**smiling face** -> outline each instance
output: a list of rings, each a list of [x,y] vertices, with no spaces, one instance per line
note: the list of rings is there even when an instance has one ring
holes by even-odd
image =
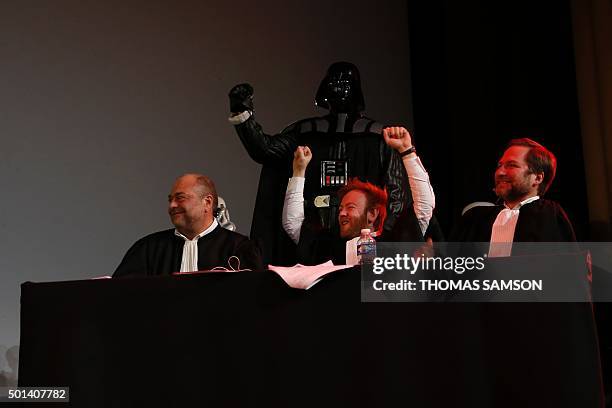
[[[172,223],[180,233],[191,239],[211,225],[213,218],[212,205],[213,199],[211,194],[207,194],[197,185],[197,177],[192,175],[185,175],[176,180],[171,192],[168,197],[168,210]]]
[[[351,239],[360,235],[361,229],[366,228],[373,229],[373,224],[376,214],[373,210],[367,211],[367,199],[365,194],[359,190],[352,190],[345,194],[340,204],[338,218],[340,229],[340,237],[347,239]]]
[[[513,208],[522,201],[538,194],[538,186],[542,183],[543,173],[537,174],[530,172],[528,165],[526,161],[526,156],[531,148],[524,146],[510,146],[504,153],[498,164],[495,174],[495,194],[504,201],[508,207]]]

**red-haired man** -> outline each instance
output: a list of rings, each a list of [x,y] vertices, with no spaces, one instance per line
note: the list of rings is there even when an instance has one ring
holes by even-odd
[[[321,263],[330,259],[337,264],[355,264],[357,259],[356,254],[356,242],[360,235],[361,229],[368,228],[376,235],[380,236],[386,215],[386,210],[388,197],[386,192],[373,184],[354,179],[338,191],[339,206],[338,211],[339,236],[331,235],[303,223],[305,217],[303,189],[306,169],[312,158],[312,153],[308,146],[300,146],[295,150],[293,164],[293,176],[288,183],[283,212],[283,227],[292,240],[298,244],[298,258],[302,263],[311,264]],[[414,241],[422,241],[432,215],[435,204],[435,197],[429,181],[429,177],[415,151],[410,134],[404,127],[391,127],[383,129],[383,137],[388,146],[397,151],[402,159],[408,177],[413,198],[413,207],[422,235],[414,237]],[[326,203],[315,203],[315,205],[326,205]]]

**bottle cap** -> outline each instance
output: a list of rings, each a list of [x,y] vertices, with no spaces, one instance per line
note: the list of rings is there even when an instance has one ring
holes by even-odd
[[[368,233],[368,234],[370,233],[370,229],[368,228],[364,229],[361,229],[361,234]]]

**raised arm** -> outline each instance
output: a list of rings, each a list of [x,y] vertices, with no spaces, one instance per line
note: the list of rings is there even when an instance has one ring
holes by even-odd
[[[303,194],[305,178],[305,172],[308,165],[312,158],[312,154],[309,147],[305,146],[298,146],[294,153],[293,168],[293,174],[288,183],[283,207],[282,220],[282,224],[284,229],[294,243],[298,244],[300,236],[300,232],[304,218],[304,199]]]
[[[272,136],[265,134],[260,124],[254,119],[254,108],[253,99],[254,91],[252,86],[247,83],[234,86],[229,92],[230,108],[231,115],[228,119],[230,123],[234,125],[237,133],[247,152],[252,159],[260,164],[285,158],[291,155],[297,145],[297,137],[292,131],[291,127],[286,129],[278,135]]]
[[[424,234],[427,229],[435,207],[435,196],[429,180],[428,175],[415,151],[410,134],[404,127],[388,127],[383,130],[383,137],[388,146],[397,151],[400,155],[406,172],[408,176],[413,202],[414,211],[418,220],[421,231]]]

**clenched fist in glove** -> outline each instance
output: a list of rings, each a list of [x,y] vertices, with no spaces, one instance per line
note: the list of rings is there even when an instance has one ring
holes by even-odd
[[[231,89],[229,93],[230,105],[230,113],[237,114],[246,111],[253,111],[253,99],[254,89],[250,84],[246,83],[242,83],[235,86]]]

